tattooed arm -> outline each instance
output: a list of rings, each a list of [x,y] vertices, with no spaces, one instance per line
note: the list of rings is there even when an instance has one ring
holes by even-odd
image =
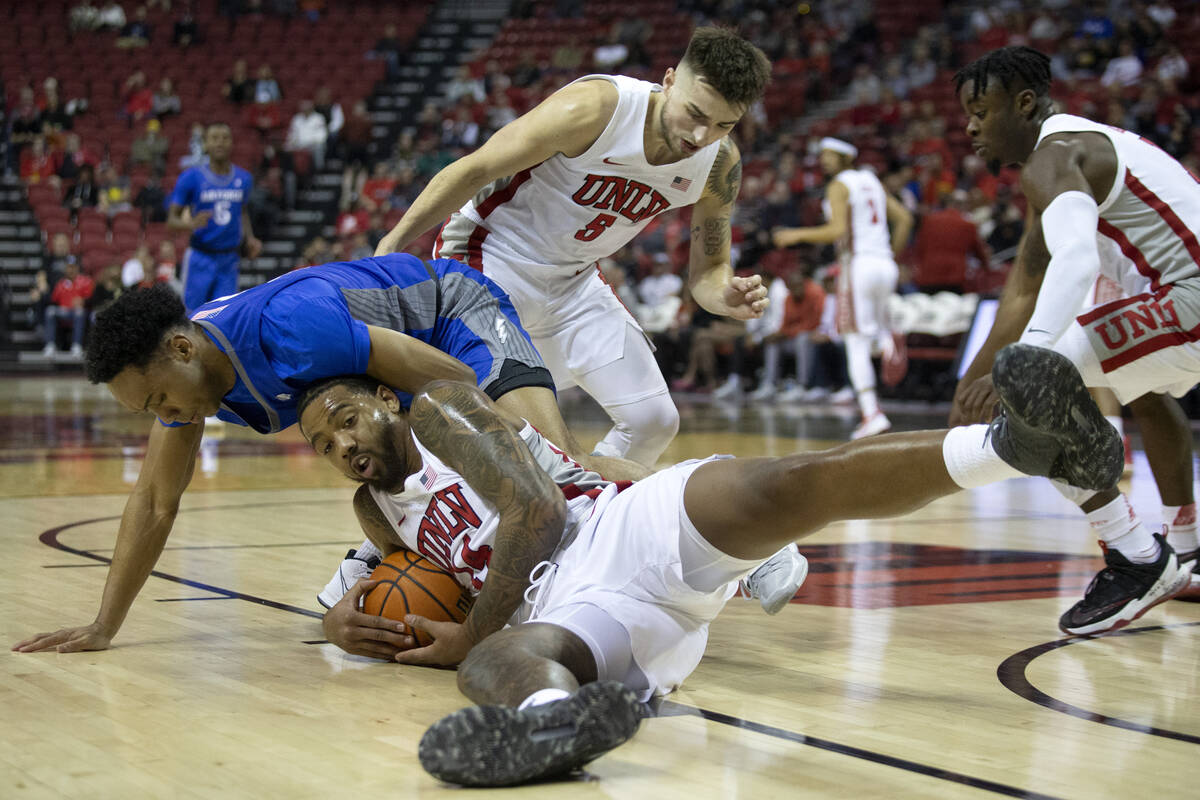
[[[741,158],[737,146],[727,136],[722,143],[701,196],[693,208],[689,265],[689,288],[697,303],[711,313],[743,320],[761,316],[767,305],[767,292],[759,276],[737,277],[733,274],[730,251],[731,237],[730,219],[741,181]]]
[[[428,385],[413,399],[408,422],[423,444],[464,478],[473,489],[496,506],[500,519],[484,585],[463,626],[429,626],[437,640],[430,647],[396,656],[399,662],[457,664],[472,646],[503,627],[521,604],[534,566],[551,556],[563,536],[567,508],[561,490],[538,465],[514,426],[522,421],[499,410],[476,386],[439,380]]]

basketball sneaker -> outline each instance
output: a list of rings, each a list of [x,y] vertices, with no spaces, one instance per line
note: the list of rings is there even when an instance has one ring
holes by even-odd
[[[794,596],[807,577],[809,567],[807,559],[799,552],[797,545],[793,543],[781,550],[743,579],[741,588],[751,597],[758,599],[763,609],[767,614],[774,615],[783,609]]]
[[[891,421],[880,411],[878,411],[870,417],[863,420],[850,435],[850,440],[856,440],[876,435],[881,434],[891,429]]]
[[[332,608],[358,580],[369,578],[375,569],[382,562],[381,553],[367,542],[359,548],[349,550],[337,571],[326,586],[317,596],[318,604],[327,609]]]
[[[628,740],[635,733],[645,712],[633,691],[616,681],[600,681],[586,684],[568,698],[523,709],[499,706],[478,706],[462,709],[434,723],[421,738],[418,755],[423,768],[437,779],[462,786],[493,787],[513,785],[570,773]]]
[[[1057,478],[1079,488],[1101,490],[1115,487],[1123,468],[1123,449],[1120,437],[1100,412],[1073,364],[1065,357],[1049,349],[1016,343],[1005,346],[996,356],[992,370],[993,386],[1000,399],[1000,411],[991,424],[989,435],[996,452],[1005,462],[1025,474]]]
[[[1059,618],[1059,627],[1065,633],[1072,635],[1095,634],[1118,629],[1141,616],[1152,607],[1167,600],[1188,587],[1191,574],[1187,567],[1180,564],[1175,552],[1161,534],[1153,534],[1161,549],[1160,556],[1154,563],[1136,564],[1129,562],[1116,548],[1105,548],[1106,567],[1095,576],[1088,587],[1083,598]]]

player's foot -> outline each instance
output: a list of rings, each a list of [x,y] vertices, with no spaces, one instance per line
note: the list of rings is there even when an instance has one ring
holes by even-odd
[[[45,359],[55,359],[57,350],[55,344],[49,343],[44,346],[42,353],[42,357]]]
[[[1095,404],[1073,364],[1065,357],[1049,349],[1016,343],[1004,347],[996,356],[992,372],[994,388],[1000,399],[1001,410],[991,424],[990,437],[997,454],[1007,463],[1023,473],[1060,479],[1079,488],[1101,490],[1113,487],[1121,476],[1123,453],[1120,437]]]
[[[847,385],[830,395],[828,401],[837,404],[850,404],[855,402],[856,396],[853,388]]]
[[[418,755],[422,766],[433,776],[445,782],[468,786],[491,787],[512,785],[569,773],[632,738],[640,723],[644,709],[633,692],[616,681],[600,681],[586,684],[568,698],[520,710],[511,707],[479,706],[462,709],[434,723],[421,738]]]
[[[891,425],[890,420],[881,411],[877,411],[876,413],[861,422],[850,435],[851,440],[855,440],[881,434],[891,429]]]
[[[755,570],[743,580],[743,587],[750,596],[759,600],[764,611],[768,614],[776,614],[783,609],[794,596],[807,577],[809,567],[807,559],[799,552],[797,545],[793,543],[777,553]]]
[[[318,603],[327,609],[335,605],[358,580],[367,579],[381,562],[381,555],[373,547],[367,548],[361,547],[357,550],[350,549],[337,571],[323,590],[317,594]]]
[[[779,403],[792,403],[803,402],[806,398],[807,392],[802,385],[797,384],[777,394],[775,398]]]
[[[1133,456],[1129,434],[1122,435],[1122,444],[1124,452],[1124,463],[1122,475],[1122,479],[1126,479],[1131,477],[1133,472]]]
[[[1097,574],[1089,585],[1084,597],[1060,617],[1059,626],[1064,633],[1075,635],[1100,633],[1121,628],[1139,617],[1152,607],[1163,602],[1188,587],[1190,575],[1188,568],[1180,564],[1175,553],[1161,534],[1153,534],[1162,549],[1158,560],[1149,564],[1133,564],[1114,548],[1107,548],[1105,554],[1106,568]]]
[[[768,401],[776,397],[776,389],[774,385],[770,383],[764,382],[747,396],[751,401],[762,402]]]
[[[1189,552],[1177,554],[1181,565],[1189,570],[1189,584],[1181,591],[1175,595],[1173,599],[1191,602],[1200,602],[1200,548]]]
[[[734,376],[730,376],[723,384],[713,391],[712,395],[714,399],[735,399],[740,398],[741,392],[740,381]]]
[[[76,343],[71,345],[69,352],[69,357],[72,359],[82,359],[84,354],[82,345]]]

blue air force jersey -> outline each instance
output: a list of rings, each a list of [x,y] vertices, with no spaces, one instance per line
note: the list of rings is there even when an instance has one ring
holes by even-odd
[[[231,360],[237,376],[234,387],[224,396],[218,418],[268,434],[281,430],[297,422],[296,396],[310,384],[334,376],[366,373],[370,350],[368,324],[405,333],[463,361],[474,370],[482,387],[498,378],[506,359],[540,368],[542,363],[508,298],[498,286],[474,270],[449,258],[428,262],[403,253],[346,262],[337,262],[296,270],[245,291],[203,304],[190,317]]]
[[[235,250],[242,240],[242,210],[250,195],[253,183],[250,172],[233,165],[230,173],[222,175],[214,173],[208,165],[199,165],[188,169],[179,176],[168,202],[190,208],[192,215],[207,211],[212,214],[205,226],[193,232],[189,244],[200,251],[219,252]]]

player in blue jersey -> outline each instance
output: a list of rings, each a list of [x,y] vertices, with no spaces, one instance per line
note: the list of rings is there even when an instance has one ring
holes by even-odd
[[[169,199],[168,229],[191,231],[191,237],[181,265],[185,307],[192,311],[209,300],[237,292],[238,265],[241,254],[253,259],[261,250],[261,243],[253,234],[246,206],[254,181],[249,172],[231,163],[232,133],[229,124],[217,122],[207,125],[204,136],[205,151],[209,158],[209,164],[192,167],[181,174]]]
[[[116,633],[169,536],[181,496],[191,476],[207,417],[211,415],[270,434],[296,422],[296,396],[313,382],[338,375],[364,373],[401,392],[412,393],[435,378],[475,383],[501,407],[521,416],[583,463],[611,477],[636,478],[647,474],[640,465],[620,459],[581,455],[558,410],[551,378],[502,289],[478,272],[450,259],[427,262],[400,254],[300,269],[245,291],[201,306],[188,318],[178,298],[165,286],[125,294],[95,318],[86,370],[91,381],[105,383],[125,408],[155,413],[143,468],[122,517],[115,550],[98,616],[92,624],[34,636],[13,648],[28,651],[58,648],[60,652],[105,649]]]

